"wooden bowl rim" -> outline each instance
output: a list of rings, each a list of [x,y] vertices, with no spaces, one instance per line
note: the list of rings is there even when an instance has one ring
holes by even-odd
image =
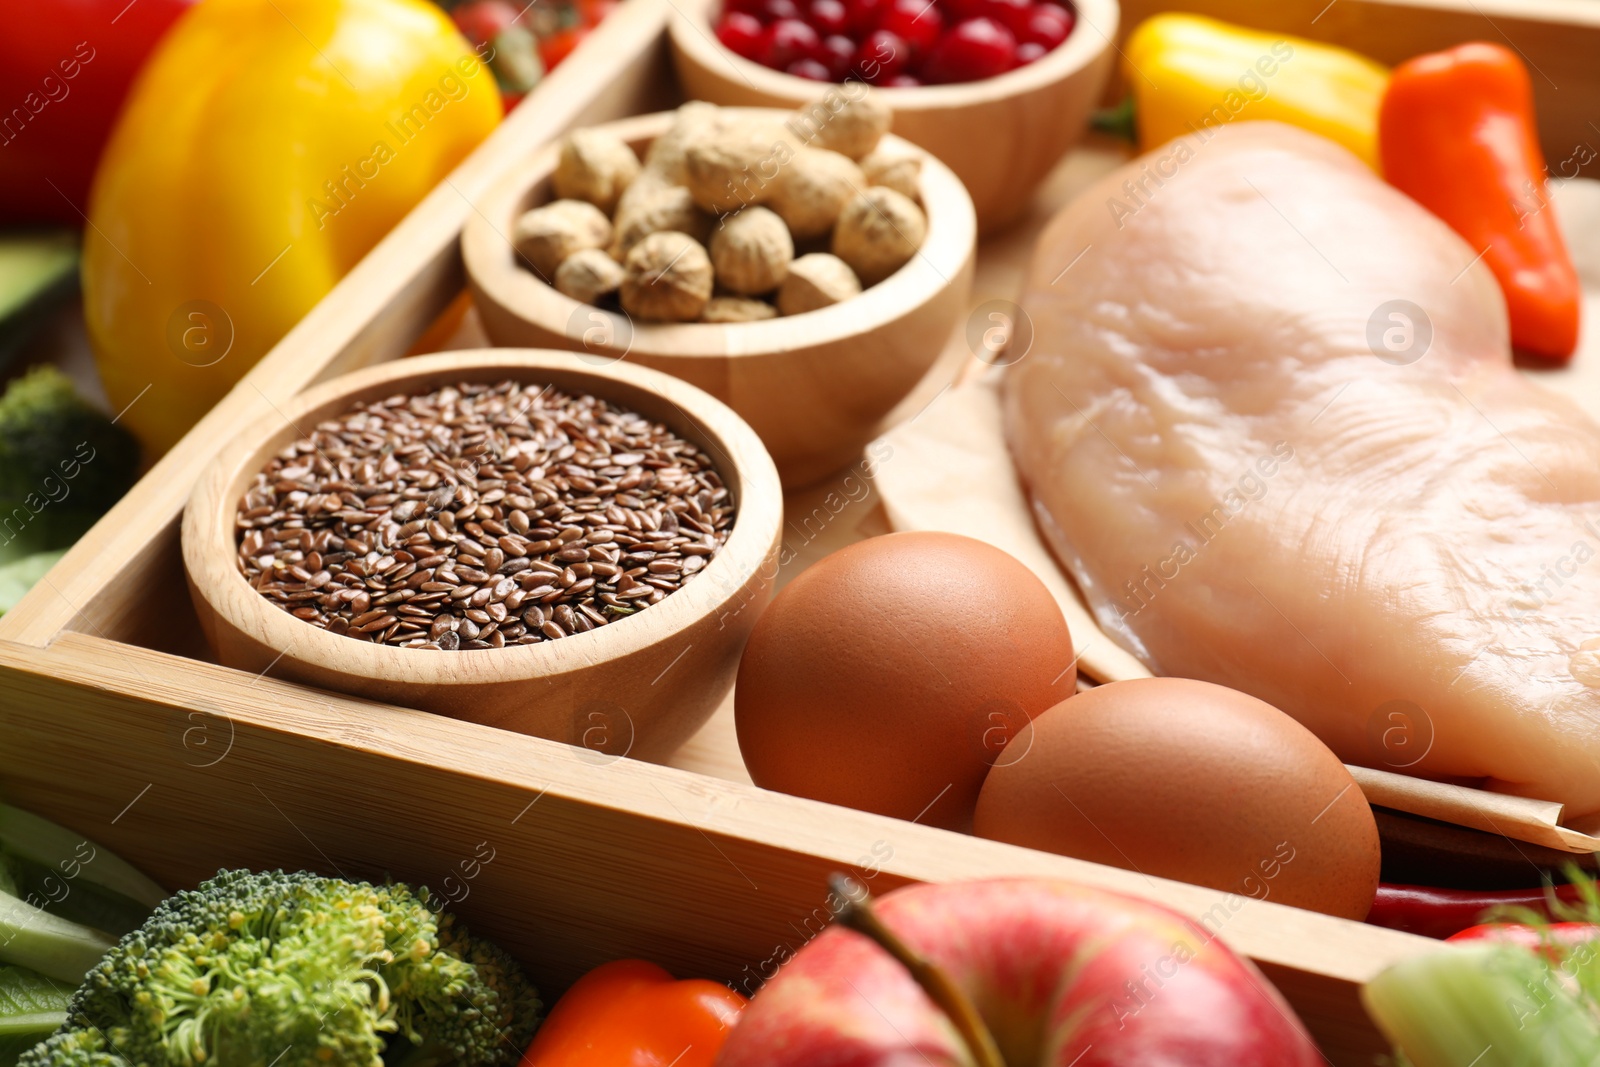
[[[943,111],[961,107],[1001,102],[1071,78],[1093,64],[1115,41],[1120,19],[1118,0],[1073,0],[1078,20],[1067,40],[1032,64],[980,81],[943,85],[874,89],[895,112]],[[831,83],[820,83],[768,68],[733,52],[715,38],[711,28],[709,4],[687,10],[677,7],[669,22],[669,36],[677,54],[703,70],[725,80],[728,76],[715,69],[720,66],[759,92],[801,105],[814,99]]]
[[[751,576],[764,567],[780,540],[783,498],[775,465],[754,431],[724,403],[678,378],[633,364],[585,366],[568,351],[530,349],[476,349],[399,359],[342,375],[305,391],[273,414],[256,421],[234,437],[198,478],[182,517],[182,550],[188,582],[216,615],[245,634],[296,661],[346,675],[433,685],[491,684],[560,676],[633,654],[683,634],[740,598]],[[446,384],[452,380],[489,381],[505,378],[582,390],[632,408],[629,393],[653,394],[682,412],[682,419],[662,418],[674,431],[702,437],[738,508],[729,538],[694,581],[643,612],[587,632],[535,644],[451,652],[380,645],[337,635],[292,616],[257,593],[238,570],[234,524],[238,496],[276,448],[304,436],[299,423],[314,415],[318,422],[348,408],[357,395],[369,398]],[[227,589],[215,587],[217,572]]]
[[[560,151],[559,144],[547,145],[532,155],[526,166],[514,168],[481,199],[464,227],[462,246],[464,265],[478,295],[517,320],[551,334],[567,337],[575,315],[584,310],[629,324],[632,340],[625,350],[653,357],[719,359],[781,355],[809,347],[847,341],[907,317],[945,294],[975,252],[977,236],[976,211],[967,189],[950,168],[923,149],[891,134],[881,142],[895,151],[922,159],[922,204],[929,228],[917,256],[894,274],[847,301],[811,312],[748,323],[638,323],[565,296],[519,263],[508,236],[528,193],[553,173]],[[652,140],[666,131],[675,112],[667,110],[596,126],[631,144]],[[723,108],[738,114],[788,115],[782,108]]]

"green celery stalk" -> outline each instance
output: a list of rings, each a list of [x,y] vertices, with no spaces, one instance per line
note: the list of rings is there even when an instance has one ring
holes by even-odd
[[[1415,1067],[1591,1067],[1600,1062],[1600,1018],[1579,993],[1570,973],[1540,954],[1510,943],[1457,943],[1395,964],[1366,985],[1360,994],[1370,1016]]]
[[[95,929],[50,913],[8,892],[0,891],[0,961],[30,968],[50,977],[77,985],[115,944],[114,939]]]
[[[6,852],[60,872],[78,883],[86,883],[134,901],[147,913],[166,898],[166,891],[117,853],[37,814],[0,802],[0,845]],[[137,926],[145,920],[142,914],[132,925]]]
[[[0,803],[0,963],[15,964],[76,986],[123,934],[138,927],[166,894],[158,885],[109,850],[50,820]]]

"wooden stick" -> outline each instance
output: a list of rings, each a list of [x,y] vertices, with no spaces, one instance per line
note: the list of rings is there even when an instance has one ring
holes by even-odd
[[[897,960],[952,1022],[978,1067],[1006,1067],[992,1035],[970,998],[941,968],[921,956],[885,925],[872,908],[868,891],[856,881],[842,874],[834,874],[829,878],[830,888],[846,902],[837,918],[841,924],[871,939]]]

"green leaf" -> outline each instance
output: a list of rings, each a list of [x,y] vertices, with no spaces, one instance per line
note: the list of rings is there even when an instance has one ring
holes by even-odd
[[[50,315],[76,293],[78,286],[79,236],[71,230],[9,232],[0,236],[0,367],[4,366],[49,319]]]
[[[0,237],[0,323],[4,323],[54,287],[74,281],[78,270],[78,237],[72,230],[53,230],[28,233],[8,233]]]
[[[15,607],[29,590],[65,554],[65,549],[27,555],[0,566],[0,616]]]
[[[25,968],[12,966],[0,966],[0,1016],[8,1019],[15,1016],[43,1012],[64,1012],[75,989]]]
[[[1130,94],[1120,103],[1112,107],[1099,109],[1091,115],[1091,127],[1098,132],[1106,133],[1131,142],[1137,142],[1137,115],[1134,97]]]
[[[25,968],[0,966],[0,1067],[13,1067],[21,1054],[47,1037],[64,1024],[67,1016],[67,1006],[73,992],[71,987]]]

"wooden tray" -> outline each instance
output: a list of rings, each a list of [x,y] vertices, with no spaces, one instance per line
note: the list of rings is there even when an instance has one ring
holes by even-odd
[[[679,971],[720,977],[747,991],[821,926],[827,873],[846,868],[879,891],[907,881],[1048,874],[1142,895],[1221,923],[1222,937],[1263,966],[1309,1024],[1334,1064],[1370,1063],[1382,1044],[1355,998],[1359,985],[1390,963],[1431,945],[1411,936],[758,790],[747,784],[725,709],[665,768],[316,690],[211,664],[184,589],[177,520],[197,474],[235,430],[331,375],[405,354],[459,297],[463,284],[456,238],[476,196],[562,130],[673,104],[663,33],[673,0],[628,0],[449,180],[439,187],[90,532],[0,626],[0,792],[121,850],[168,885],[189,884],[223,865],[280,865],[429,882],[455,901],[464,917],[509,946],[552,994],[588,966],[622,954],[643,954]],[[1562,90],[1539,86],[1548,156],[1563,160],[1600,97],[1600,12],[1572,2],[1508,7],[1503,0],[1433,0],[1414,6],[1366,0],[1255,5],[1217,0],[1192,6],[1359,45],[1388,60],[1476,36],[1511,38]],[[840,545],[886,528],[869,479],[858,468],[785,500],[794,559],[780,581]],[[973,304],[1014,294],[1032,236],[1079,164],[1069,158],[1027,222],[984,247]],[[912,418],[973,359],[958,336],[928,379],[888,422]],[[1134,26],[1155,5],[1138,0],[1125,6],[1124,26]],[[453,344],[477,344],[469,319]]]

